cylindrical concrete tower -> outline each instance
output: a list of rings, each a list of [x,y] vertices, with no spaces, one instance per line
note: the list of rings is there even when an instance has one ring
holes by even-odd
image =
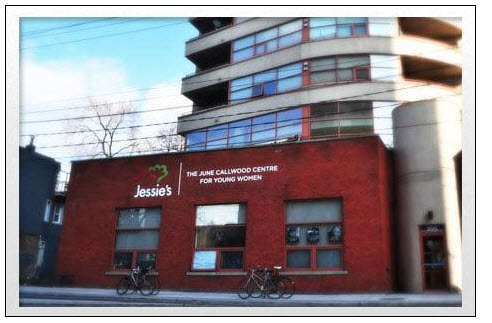
[[[395,160],[395,185],[397,192],[396,211],[400,285],[404,291],[418,292],[425,290],[448,289],[462,291],[462,270],[460,217],[457,190],[454,158],[461,150],[461,96],[452,96],[441,99],[421,101],[406,104],[393,111]]]

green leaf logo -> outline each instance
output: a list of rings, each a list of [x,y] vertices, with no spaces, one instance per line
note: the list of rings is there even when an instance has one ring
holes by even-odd
[[[166,177],[167,177],[168,173],[169,173],[166,165],[164,164],[161,165],[157,164],[156,165],[149,167],[149,171],[152,172],[158,172],[158,175],[160,175],[155,182],[160,183],[160,181]]]

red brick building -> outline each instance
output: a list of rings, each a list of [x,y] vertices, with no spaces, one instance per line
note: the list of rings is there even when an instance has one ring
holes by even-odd
[[[394,288],[391,234],[390,154],[376,135],[360,138],[310,142],[299,142],[245,148],[82,161],[73,163],[66,205],[66,210],[59,251],[58,274],[70,275],[75,286],[113,286],[118,275],[137,265],[152,265],[159,273],[163,288],[186,290],[233,290],[249,265],[281,265],[286,274],[293,278],[300,292],[359,291],[388,291]]]

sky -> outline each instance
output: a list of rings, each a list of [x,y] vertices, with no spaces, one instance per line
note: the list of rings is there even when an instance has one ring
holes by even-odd
[[[198,31],[189,23],[187,18],[165,18],[99,17],[95,18],[22,18],[20,24],[20,94],[21,98],[20,121],[20,145],[25,146],[31,139],[26,135],[37,134],[34,140],[36,151],[61,161],[63,170],[68,171],[69,161],[87,153],[83,146],[46,148],[42,147],[80,143],[87,138],[71,134],[45,136],[41,133],[65,132],[76,129],[81,120],[42,122],[36,121],[87,116],[86,106],[91,102],[108,103],[129,105],[133,111],[142,111],[160,109],[168,107],[183,107],[162,111],[133,114],[133,124],[144,124],[176,121],[177,116],[190,112],[192,102],[180,94],[182,77],[194,72],[194,65],[185,58],[185,42],[198,35]],[[137,137],[153,136],[163,126],[137,128]]]

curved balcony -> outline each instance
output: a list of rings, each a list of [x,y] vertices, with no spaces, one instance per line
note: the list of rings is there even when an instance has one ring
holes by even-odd
[[[425,82],[407,81],[397,82],[365,82],[338,84],[329,86],[323,85],[314,85],[294,91],[234,104],[225,105],[205,110],[188,115],[179,117],[178,128],[178,133],[183,134],[198,129],[260,115],[282,108],[297,106],[326,101],[358,100],[379,101],[388,101],[409,102],[457,95],[461,90],[458,88]]]
[[[442,42],[415,36],[385,37],[372,36],[367,37],[342,38],[308,42],[300,44],[248,60],[232,64],[224,65],[184,78],[182,84],[182,94],[186,95],[192,92],[237,78],[249,75],[273,68],[308,59],[326,56],[361,54],[385,54],[390,55],[413,56],[446,64],[461,67],[461,53],[457,48]]]

